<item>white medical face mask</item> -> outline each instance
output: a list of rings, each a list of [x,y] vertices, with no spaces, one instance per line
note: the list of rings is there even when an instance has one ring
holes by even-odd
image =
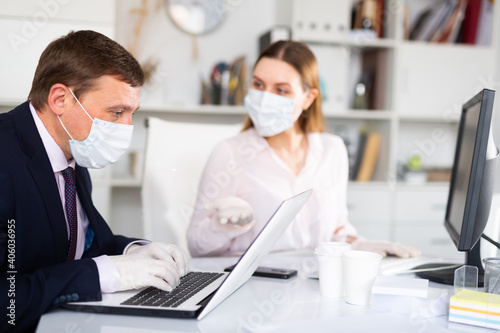
[[[69,90],[79,105],[92,121],[92,126],[88,137],[83,141],[74,140],[67,130],[58,115],[58,119],[71,140],[69,140],[71,152],[77,164],[83,167],[99,169],[116,162],[125,152],[129,147],[132,139],[133,131],[133,125],[119,124],[105,121],[95,118],[93,119],[78,100],[71,90]]]
[[[252,89],[249,89],[248,93],[244,100],[244,103],[249,113],[255,128],[260,135],[264,137],[269,137],[280,133],[292,127],[295,121],[300,116],[300,112],[295,118],[293,116],[295,101],[289,98],[277,95],[269,92]]]

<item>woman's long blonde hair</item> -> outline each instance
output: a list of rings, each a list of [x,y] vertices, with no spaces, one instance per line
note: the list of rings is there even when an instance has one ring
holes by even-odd
[[[318,95],[308,109],[303,111],[298,119],[300,127],[305,133],[314,132],[323,132],[325,128],[325,123],[321,108],[321,94],[318,69],[316,58],[308,46],[303,43],[295,41],[279,41],[270,45],[261,53],[254,66],[255,67],[262,58],[271,58],[283,61],[295,68],[300,75],[303,88],[305,91],[309,89],[314,88],[318,90]],[[243,128],[243,130],[253,127],[253,123],[250,117],[247,115]]]

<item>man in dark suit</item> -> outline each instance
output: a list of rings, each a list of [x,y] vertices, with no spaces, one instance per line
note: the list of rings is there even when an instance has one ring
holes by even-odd
[[[35,74],[28,100],[11,111],[0,115],[0,261],[1,277],[0,284],[2,315],[0,331],[33,331],[41,315],[69,301],[101,300],[101,293],[151,286],[170,291],[187,271],[187,256],[183,250],[173,245],[143,241],[114,235],[93,205],[91,197],[92,184],[86,167],[99,168],[115,162],[129,146],[132,133],[132,115],[139,107],[139,90],[144,82],[144,74],[138,62],[120,45],[101,34],[91,31],[76,31],[62,37],[49,44],[41,56]]]

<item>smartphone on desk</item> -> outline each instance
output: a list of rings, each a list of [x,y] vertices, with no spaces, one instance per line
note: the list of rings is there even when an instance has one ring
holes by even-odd
[[[253,274],[253,276],[267,277],[274,278],[283,279],[287,279],[297,275],[297,270],[290,269],[274,268],[269,267],[259,266]],[[231,266],[227,267],[223,270],[227,272],[231,272],[235,265]]]

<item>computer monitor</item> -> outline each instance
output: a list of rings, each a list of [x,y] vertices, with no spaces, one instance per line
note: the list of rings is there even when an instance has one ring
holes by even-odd
[[[484,89],[463,105],[460,120],[446,212],[444,224],[458,251],[466,251],[466,264],[478,267],[479,277],[478,285],[482,286],[483,280],[483,271],[480,252],[480,239],[488,220],[494,188],[498,159],[498,150],[494,143],[491,131],[491,122],[493,110],[493,104],[495,91]],[[420,272],[416,275],[436,282],[450,284],[454,284],[454,270],[460,266],[450,268],[440,270]],[[418,268],[425,268],[439,267],[438,265],[429,264]]]

